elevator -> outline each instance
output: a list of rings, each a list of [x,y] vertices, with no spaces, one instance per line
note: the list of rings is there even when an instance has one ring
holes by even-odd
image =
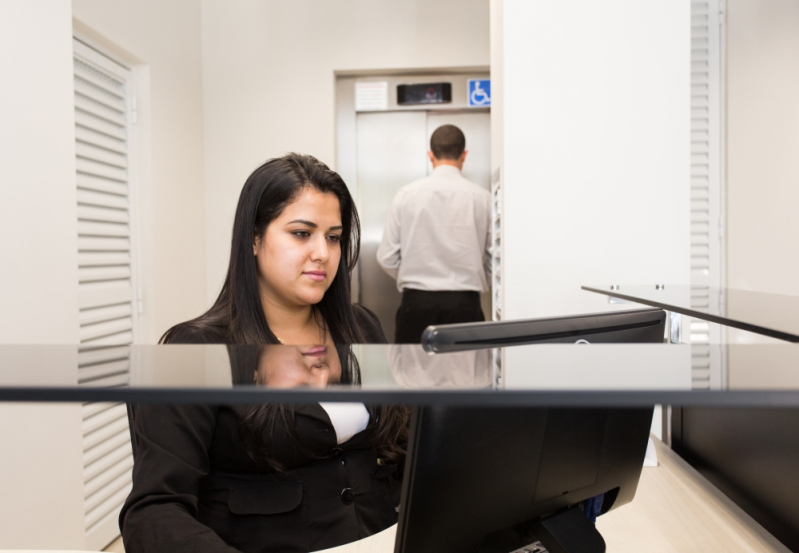
[[[353,300],[377,313],[389,341],[393,341],[396,312],[402,299],[395,282],[376,262],[376,252],[382,238],[385,220],[393,197],[402,186],[431,174],[432,166],[427,156],[430,136],[440,126],[446,124],[456,125],[465,133],[468,154],[462,172],[463,176],[478,185],[490,190],[490,107],[469,107],[467,95],[469,79],[488,79],[487,70],[463,70],[454,72],[355,75],[339,74],[336,80],[336,124],[337,168],[354,195],[360,218],[362,231],[360,257],[353,281]],[[451,82],[452,98],[450,103],[407,105],[397,104],[397,85],[434,82]],[[359,106],[356,91],[356,83],[380,83],[387,96],[384,106]],[[490,290],[482,295],[483,313],[490,320]]]

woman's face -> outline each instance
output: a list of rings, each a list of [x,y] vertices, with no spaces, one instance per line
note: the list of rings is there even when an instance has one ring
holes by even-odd
[[[260,290],[270,300],[288,308],[312,305],[320,301],[336,276],[341,254],[342,225],[339,200],[334,193],[323,193],[311,187],[306,187],[293,202],[288,205],[278,217],[269,224],[263,236],[255,239],[254,252],[257,258],[258,275]]]
[[[340,362],[336,349],[330,346],[266,346],[260,356],[255,378],[256,384],[277,388],[288,388],[306,386],[322,388],[328,385],[340,383],[342,370]]]

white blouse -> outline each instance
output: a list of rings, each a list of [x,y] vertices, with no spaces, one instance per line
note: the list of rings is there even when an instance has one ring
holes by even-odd
[[[367,426],[371,416],[363,403],[320,402],[320,406],[327,412],[336,433],[337,444],[341,444],[349,440],[356,434],[364,430]]]

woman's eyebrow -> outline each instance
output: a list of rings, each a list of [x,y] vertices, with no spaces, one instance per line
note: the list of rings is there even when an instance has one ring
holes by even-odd
[[[310,221],[305,220],[301,220],[297,219],[299,220],[293,220],[287,223],[287,224],[298,223],[304,224],[313,228],[317,228],[319,226],[318,225]]]
[[[318,228],[318,225],[310,221],[305,220],[301,220],[297,219],[299,220],[293,220],[287,223],[288,224],[296,223],[300,223],[308,226],[314,228]],[[334,226],[329,228],[328,230],[342,230],[343,226],[339,225],[338,226]]]

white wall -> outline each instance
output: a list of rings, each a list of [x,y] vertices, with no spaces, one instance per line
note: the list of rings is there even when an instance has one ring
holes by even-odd
[[[0,9],[0,127],[0,313],[0,343],[76,343],[78,338],[77,255],[77,216],[76,211],[71,7],[68,0],[6,0]],[[82,460],[79,405],[51,405],[0,403],[0,528],[0,548],[83,548],[83,527]],[[58,359],[73,369],[67,372],[57,362],[41,369],[52,369],[59,378],[75,378],[76,364],[68,359]],[[0,374],[5,374],[9,359],[3,355]],[[76,440],[63,440],[62,436],[75,436]]]
[[[76,29],[133,66],[139,89],[138,101],[139,121],[135,128],[139,164],[137,170],[140,248],[140,279],[144,293],[144,311],[140,318],[142,332],[139,341],[153,343],[172,325],[198,315],[205,309],[206,289],[205,264],[205,199],[203,173],[203,112],[200,5],[196,0],[139,0],[72,0]]]
[[[5,403],[0,406],[0,439],[4,445],[0,458],[0,470],[3,476],[0,480],[0,549],[85,549],[84,523],[80,405],[45,403]],[[74,436],[73,440],[66,440],[63,436]]]
[[[0,343],[74,343],[78,341],[77,211],[75,181],[74,110],[70,5],[68,1],[15,0],[3,2],[0,17],[0,166],[0,312]]]
[[[32,403],[0,403],[0,490],[0,549],[85,549],[84,524],[83,455],[80,404]],[[74,385],[77,381],[77,350],[71,346],[52,347],[30,346],[0,346],[0,384],[30,385],[45,380],[56,385]]]
[[[500,140],[504,141],[503,170],[504,204],[504,318],[516,318],[606,310],[611,307],[605,298],[578,290],[583,284],[689,283],[690,7],[689,2],[616,0],[603,1],[531,2],[524,0],[496,0],[502,3],[502,34],[491,38],[503,51],[503,78],[494,100],[504,111]]]
[[[335,166],[334,71],[343,70],[486,66],[489,62],[489,6],[487,0],[410,0],[402,2],[387,0],[341,0],[323,3],[315,0],[224,2],[203,0],[202,7],[203,72],[207,246],[208,304],[218,295],[227,268],[233,217],[238,196],[247,176],[265,160],[292,151],[314,155],[331,166]]]
[[[727,5],[727,265],[727,287],[799,295],[799,174],[799,21],[799,3],[792,0],[728,0]]]
[[[497,200],[493,196],[498,177],[500,186],[499,197],[500,212],[504,199],[504,187],[503,183],[505,170],[504,163],[504,121],[505,117],[504,86],[504,45],[504,0],[491,0],[490,5],[490,25],[492,93],[491,146],[492,206]],[[500,319],[505,316],[502,312],[505,294],[505,286],[501,273],[492,275],[491,308],[491,320]],[[502,266],[501,258],[497,262],[497,255],[501,256],[504,246],[501,242],[504,231],[504,220],[500,215],[500,227],[495,229],[492,222],[492,238],[493,244],[492,267]],[[492,217],[496,216],[492,207]]]

